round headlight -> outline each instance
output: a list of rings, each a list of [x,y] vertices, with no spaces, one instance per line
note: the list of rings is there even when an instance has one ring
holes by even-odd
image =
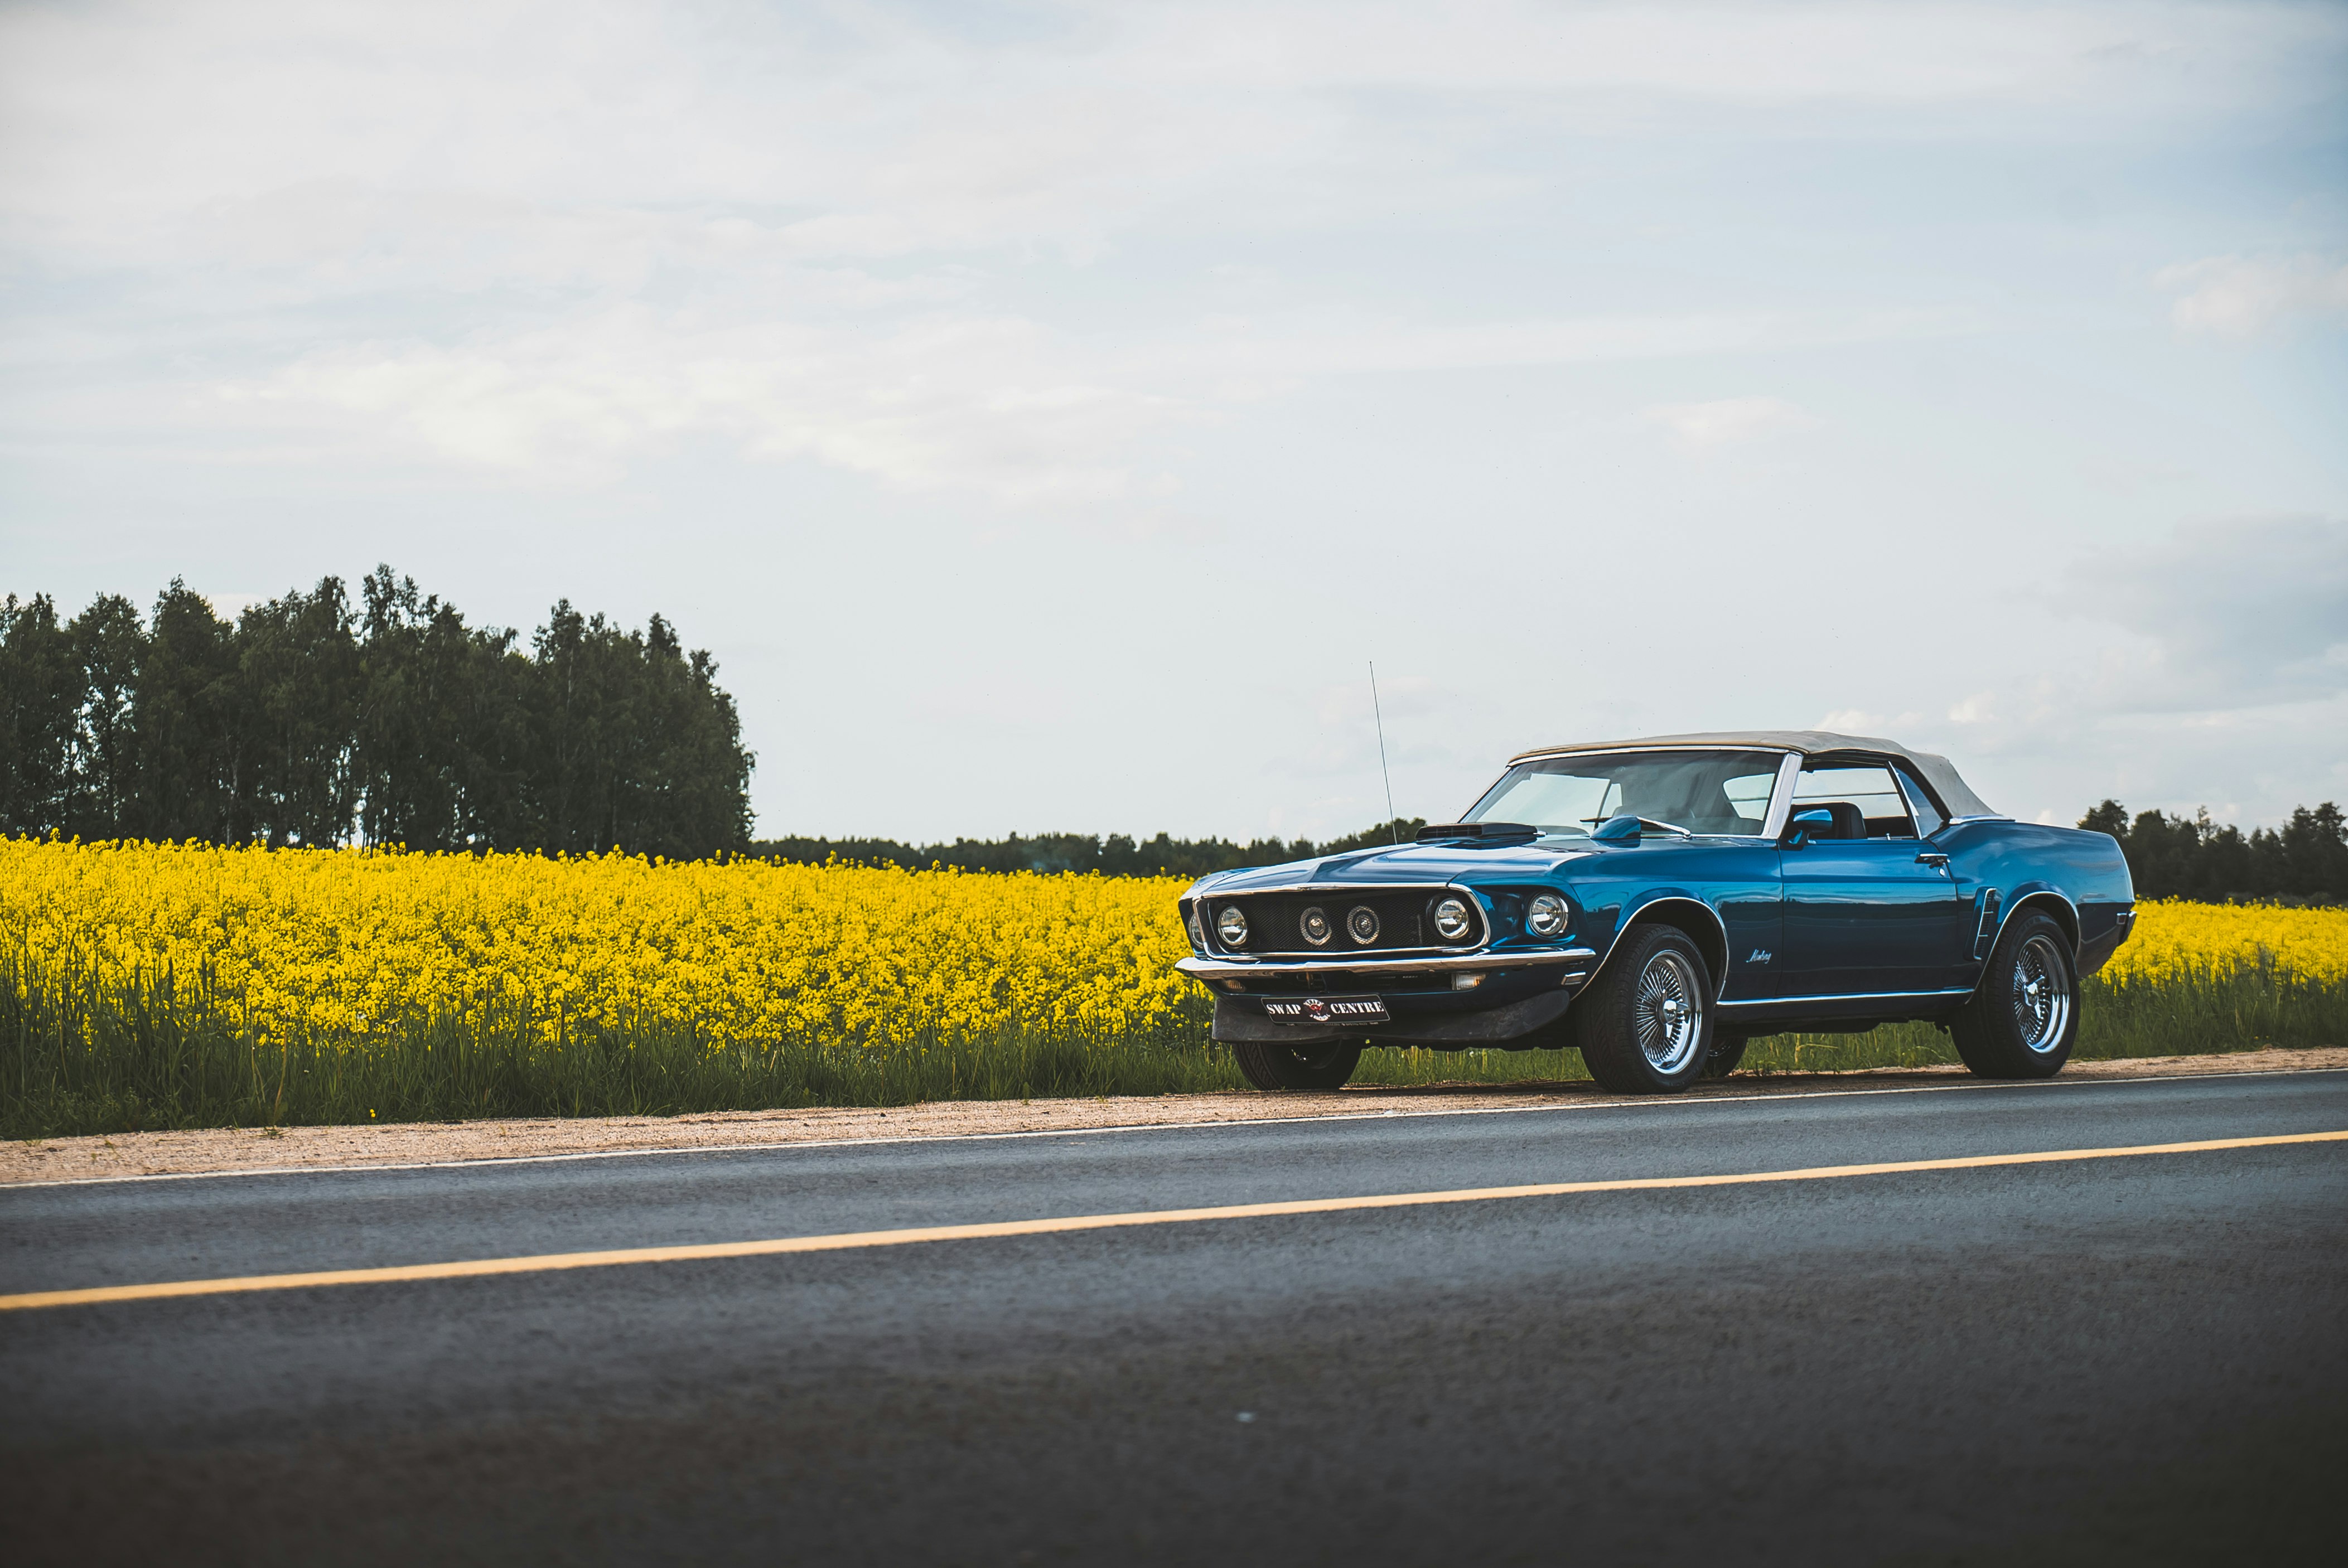
[[[1379,933],[1380,924],[1376,912],[1365,906],[1358,906],[1352,909],[1347,916],[1346,925],[1352,938],[1358,944],[1365,945],[1375,940]]]
[[[1563,898],[1552,894],[1541,894],[1533,898],[1528,909],[1527,927],[1532,934],[1545,938],[1564,935],[1570,924],[1570,909]]]
[[[1216,929],[1222,942],[1228,948],[1239,948],[1245,944],[1249,931],[1248,922],[1242,911],[1236,905],[1225,907],[1218,917]]]
[[[1472,928],[1472,920],[1466,904],[1458,897],[1445,897],[1437,904],[1433,912],[1433,921],[1437,933],[1447,941],[1456,942],[1466,937]]]
[[[1299,921],[1301,933],[1307,942],[1316,947],[1325,945],[1333,935],[1333,927],[1323,909],[1316,907],[1303,910]]]

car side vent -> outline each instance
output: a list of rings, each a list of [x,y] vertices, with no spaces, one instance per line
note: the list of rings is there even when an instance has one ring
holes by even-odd
[[[1477,822],[1430,825],[1421,828],[1416,835],[1418,843],[1465,843],[1487,845],[1528,843],[1540,836],[1540,830],[1532,825],[1493,822]]]
[[[1973,955],[1976,959],[1984,959],[1989,957],[2000,927],[2001,894],[1996,888],[1987,888],[1980,896],[1980,908]]]

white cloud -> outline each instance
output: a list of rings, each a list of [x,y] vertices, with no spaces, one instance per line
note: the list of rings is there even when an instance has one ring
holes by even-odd
[[[1949,723],[1963,725],[1975,725],[1994,723],[1997,717],[1994,709],[1997,699],[1995,692],[1982,691],[1967,697],[1951,708],[1946,715]]]
[[[2110,649],[2094,692],[2098,703],[2116,710],[2154,712],[2231,712],[2281,703],[2324,700],[2348,692],[2348,522],[2303,518],[2233,519],[2178,528],[2165,540],[2128,552],[2078,562],[2066,573],[2068,604],[2127,630],[2134,641]]]
[[[537,332],[480,343],[365,344],[317,353],[266,377],[218,389],[222,407],[275,409],[293,420],[324,418],[346,439],[407,443],[439,458],[563,482],[600,481],[633,456],[666,450],[690,435],[718,434],[755,457],[815,457],[909,490],[959,486],[1006,502],[1106,501],[1162,492],[1163,483],[1117,460],[1138,430],[1182,415],[1169,400],[1099,384],[1052,333],[1026,320],[955,316],[906,319],[883,334],[790,321],[724,322],[624,305]]]
[[[2171,307],[2171,320],[2180,331],[2240,338],[2256,335],[2291,320],[2348,313],[2348,263],[2310,254],[2267,260],[2228,255],[2168,267],[2155,275],[2156,286],[2179,295]]]
[[[340,413],[346,436],[557,481],[613,480],[633,454],[693,433],[736,440],[746,454],[810,458],[911,487],[958,487],[1002,500],[1127,498],[1158,483],[1133,448],[1143,434],[1320,375],[1740,353],[1965,330],[1944,307],[1878,302],[1829,308],[1489,308],[1465,318],[1305,296],[1218,331],[1179,299],[1128,292],[1106,318],[1060,327],[1012,282],[1038,268],[1100,268],[1147,233],[1273,235],[1390,222],[1423,227],[1560,199],[1543,176],[1488,151],[1562,126],[1615,130],[1766,112],[1776,128],[1840,125],[1878,137],[1889,114],[2009,135],[2030,114],[2168,117],[2273,93],[2293,53],[2337,46],[2341,24],[2285,6],[2220,17],[2200,6],[1581,6],[1482,0],[1443,10],[1327,4],[1027,7],[998,14],[847,3],[815,9],[497,0],[397,7],[263,0],[196,11],[129,3],[0,12],[0,242],[23,275],[108,276],[121,292],[87,322],[113,360],[206,364],[210,427]],[[1737,398],[1649,411],[1693,445],[1735,443],[1799,428],[1809,416],[1776,398]],[[35,371],[93,358],[62,343]]]
[[[1855,709],[1831,711],[1821,717],[1813,727],[1831,733],[1904,740],[1909,732],[1922,722],[1922,715],[1914,710],[1890,714]]]
[[[1654,405],[1643,410],[1643,417],[1673,431],[1683,440],[1695,446],[1711,446],[1748,441],[1813,427],[1820,421],[1794,404],[1776,397],[1751,396],[1695,403]]]

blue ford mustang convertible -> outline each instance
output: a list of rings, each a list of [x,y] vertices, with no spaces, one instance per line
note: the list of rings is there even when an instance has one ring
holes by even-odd
[[[1972,1071],[1996,1079],[2051,1077],[2070,1056],[2079,1026],[2080,979],[2106,962],[2133,926],[2133,886],[2116,843],[2105,834],[2014,822],[1984,805],[1945,759],[1884,741],[1814,732],[1752,732],[1552,747],[1520,754],[1458,823],[1423,829],[1415,844],[1212,875],[1189,888],[1180,906],[1194,954],[1178,966],[1216,992],[1214,1038],[1229,1043],[1249,1081],[1264,1089],[1335,1088],[1350,1078],[1365,1043],[1456,1049],[1579,1047],[1594,1079],[1618,1092],[1670,1092],[1733,1070],[1752,1033],[1863,1030],[1888,1020],[1927,1020],[1945,1026]]]

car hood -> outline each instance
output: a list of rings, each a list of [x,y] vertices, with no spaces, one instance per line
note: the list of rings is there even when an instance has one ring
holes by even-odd
[[[1366,850],[1275,866],[1232,870],[1200,880],[1196,890],[1225,895],[1301,886],[1439,885],[1455,881],[1475,882],[1534,878],[1549,875],[1561,862],[1591,852],[1581,845],[1556,850],[1528,845],[1480,848],[1441,843]]]

